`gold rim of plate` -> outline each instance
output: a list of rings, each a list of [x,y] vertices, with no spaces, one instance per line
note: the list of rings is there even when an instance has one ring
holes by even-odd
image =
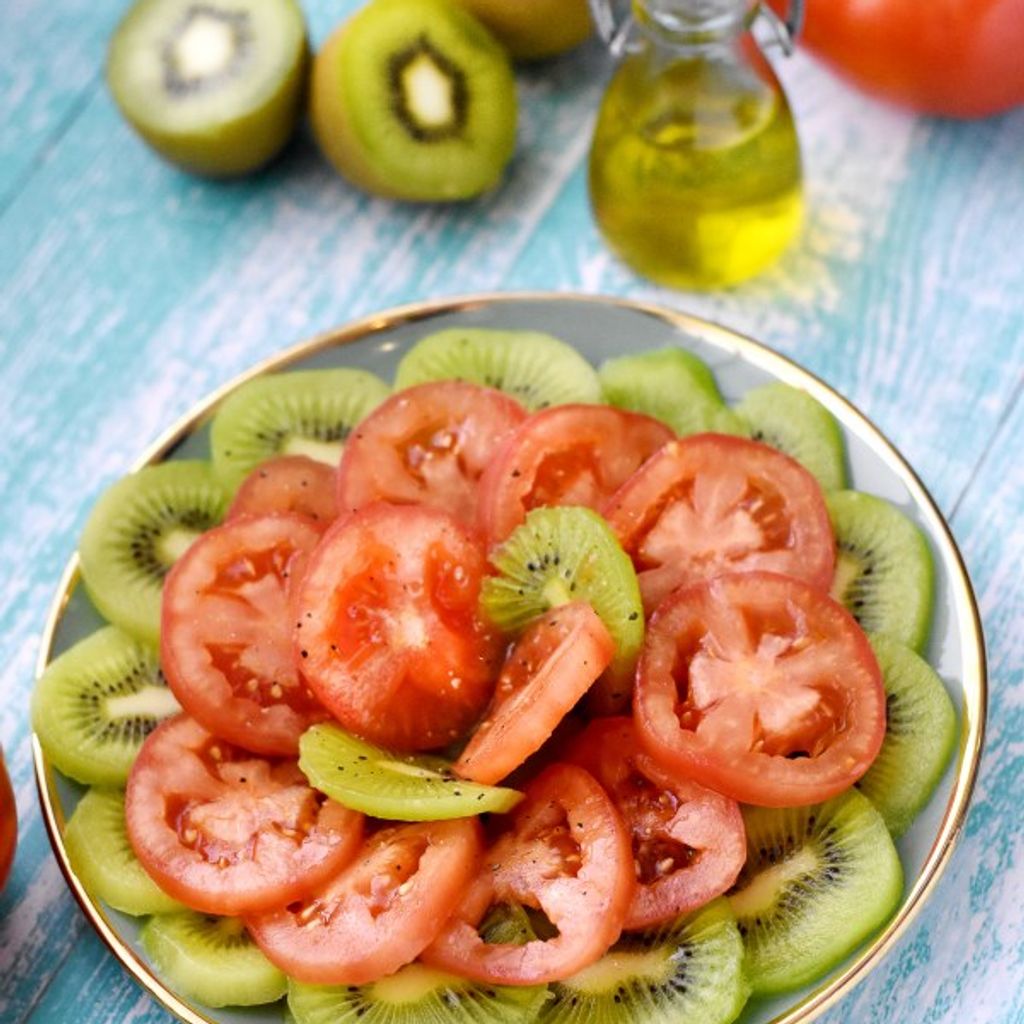
[[[919,477],[878,428],[853,405],[822,380],[781,354],[750,338],[706,320],[660,306],[623,299],[567,293],[524,292],[518,293],[486,293],[408,304],[362,318],[342,328],[324,332],[262,361],[204,398],[156,440],[133,465],[132,471],[161,460],[184,438],[205,422],[219,402],[239,385],[260,374],[280,370],[319,351],[339,347],[406,323],[490,305],[548,301],[597,304],[626,309],[658,319],[723,351],[737,355],[784,382],[805,389],[858,435],[875,453],[897,469],[951,571],[949,583],[964,654],[963,717],[956,778],[937,833],[920,872],[893,918],[844,968],[772,1020],[769,1024],[809,1024],[841,999],[880,962],[906,932],[949,861],[964,822],[980,762],[987,706],[987,675],[980,614],[963,560],[947,523]],[[216,1024],[216,1020],[190,1005],[169,990],[152,970],[122,939],[105,909],[91,898],[71,869],[63,842],[64,818],[51,766],[33,735],[34,768],[44,820],[60,869],[85,915],[114,955],[147,992],[187,1024]],[[77,553],[67,563],[45,625],[36,670],[39,676],[51,660],[56,631],[79,574]]]

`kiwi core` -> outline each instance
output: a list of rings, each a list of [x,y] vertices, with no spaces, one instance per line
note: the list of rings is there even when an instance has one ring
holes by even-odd
[[[414,139],[421,142],[435,142],[458,136],[465,127],[468,109],[468,91],[464,72],[422,35],[412,46],[394,56],[390,62],[390,88],[395,115]]]
[[[280,451],[281,455],[302,455],[330,466],[335,467],[339,464],[343,450],[343,443],[339,441],[325,441],[314,438],[293,435],[288,437],[281,446]]]
[[[587,994],[600,995],[612,992],[621,986],[641,979],[652,984],[661,985],[670,980],[676,969],[671,950],[662,947],[647,951],[614,951],[607,954],[598,961],[576,973],[571,980],[572,989]]]
[[[163,59],[165,70],[165,83],[170,93],[177,94],[198,92],[237,73],[245,58],[251,34],[246,12],[225,12],[212,5],[197,3],[190,7],[174,32],[164,46]]]
[[[783,861],[765,868],[758,872],[749,885],[730,896],[730,901],[737,917],[750,917],[770,910],[779,895],[800,878],[814,874],[822,867],[819,859],[811,848],[805,846]]]

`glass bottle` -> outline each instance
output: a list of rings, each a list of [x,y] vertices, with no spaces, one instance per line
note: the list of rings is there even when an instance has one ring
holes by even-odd
[[[600,30],[613,49],[627,52],[609,85],[597,119],[589,163],[590,194],[595,217],[610,246],[637,271],[655,281],[681,288],[712,289],[731,285],[757,274],[775,262],[799,231],[803,210],[802,172],[799,143],[790,107],[780,82],[750,32],[756,18],[765,18],[788,51],[802,15],[802,2],[795,2],[787,24],[756,0],[632,0],[634,28],[615,26],[611,0],[590,0]]]

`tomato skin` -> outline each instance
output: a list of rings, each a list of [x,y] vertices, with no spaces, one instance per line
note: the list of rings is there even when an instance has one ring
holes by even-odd
[[[939,0],[924,6],[916,0],[808,0],[802,42],[843,76],[872,94],[922,112],[958,117],[982,117],[1005,111],[1024,103],[1024,0]]]
[[[477,540],[444,511],[423,507],[376,504],[338,521],[326,534],[312,558],[296,602],[295,654],[312,689],[343,726],[368,740],[393,749],[420,750],[444,747],[463,734],[479,716],[489,699],[500,654],[500,638],[479,616],[479,590],[487,564]]]
[[[475,526],[478,481],[499,447],[528,414],[520,404],[502,392],[459,381],[440,381],[410,387],[392,396],[362,421],[347,440],[338,473],[338,502],[341,512],[356,511],[378,501],[404,505],[424,505],[444,510],[466,526]]]
[[[649,615],[676,588],[723,573],[759,570],[778,572],[802,579],[825,592],[834,578],[835,542],[821,489],[814,477],[799,463],[765,444],[741,438],[710,433],[689,436],[664,446],[637,471],[606,504],[602,512],[636,567],[645,609]]]
[[[631,833],[638,885],[624,925],[627,930],[645,929],[697,909],[728,890],[737,878],[746,858],[746,835],[738,803],[703,787],[684,776],[668,772],[643,749],[631,718],[617,717],[593,721],[564,754],[565,760],[589,771],[610,794]]]
[[[293,615],[289,607],[292,585],[301,578],[320,532],[305,517],[294,515],[240,517],[204,533],[179,560],[165,579],[162,608],[161,663],[171,689],[183,708],[213,733],[237,745],[266,755],[296,755],[300,735],[311,725],[328,717],[295,668],[291,639]]]
[[[663,767],[742,802],[770,806],[799,806],[824,801],[850,787],[867,769],[878,754],[885,732],[885,696],[878,664],[863,632],[844,607],[802,581],[771,573],[753,572],[721,576],[677,591],[652,616],[638,667],[633,714],[642,744]]]
[[[512,813],[510,826],[486,852],[477,878],[436,940],[421,955],[427,964],[482,983],[521,985],[543,984],[565,978],[599,958],[619,937],[635,888],[630,840],[623,821],[599,783],[582,768],[558,763],[545,770],[527,788],[525,801]],[[517,903],[543,910],[559,934],[548,941],[537,940],[521,945],[485,943],[475,929],[489,906],[495,903]]]
[[[370,836],[349,865],[301,904],[245,920],[250,933],[271,961],[290,976],[304,983],[360,985],[376,981],[412,961],[437,935],[475,875],[483,848],[482,831],[477,819],[456,820],[386,827]]]
[[[256,467],[239,487],[226,516],[229,521],[244,515],[265,515],[293,513],[308,517],[319,530],[324,531],[337,516],[337,471],[330,466],[305,456],[291,455],[271,459]]]
[[[4,888],[12,866],[15,852],[17,836],[17,820],[15,798],[5,764],[2,749],[0,747],[0,892]]]
[[[575,602],[553,609],[530,626],[508,654],[488,711],[453,768],[462,777],[490,785],[502,780],[544,744],[558,724],[610,664],[616,648],[606,627],[588,603]]]
[[[148,873],[164,891],[196,910],[218,915],[235,915],[277,908],[302,897],[340,869],[356,853],[362,834],[362,816],[330,800],[325,801],[309,787],[294,761],[275,761],[251,755],[218,739],[184,714],[161,723],[144,742],[129,777],[126,794],[126,824],[132,847]]]
[[[651,417],[603,406],[572,404],[553,407],[532,415],[506,440],[480,480],[479,523],[490,545],[501,542],[525,519],[527,511],[542,505],[580,505],[597,510],[656,451],[675,437],[668,427]]]

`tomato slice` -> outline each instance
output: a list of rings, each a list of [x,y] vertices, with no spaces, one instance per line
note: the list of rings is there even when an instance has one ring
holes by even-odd
[[[450,744],[476,721],[489,699],[500,650],[500,640],[478,615],[478,598],[486,561],[479,545],[452,517],[436,509],[377,504],[339,521],[325,536],[312,559],[298,598],[298,626],[294,638],[304,674],[317,696],[347,729],[385,747],[402,750],[438,748]]]
[[[527,789],[525,802],[513,813],[511,827],[489,848],[476,881],[437,939],[422,953],[427,964],[483,983],[529,985],[561,980],[599,958],[618,939],[635,890],[632,855],[628,831],[613,804],[598,782],[581,768],[558,763],[545,770]],[[490,905],[515,903],[542,911],[557,931],[556,937],[519,944],[486,943],[476,930]]]
[[[240,486],[227,513],[227,521],[245,515],[265,515],[281,513],[296,513],[306,516],[323,531],[337,516],[337,471],[324,463],[301,455],[283,456],[266,461],[253,470]]]
[[[573,602],[548,612],[528,628],[507,656],[488,712],[453,768],[462,777],[490,785],[504,778],[541,747],[569,711],[609,665],[615,653],[615,644],[597,613],[585,602]]]
[[[145,741],[129,776],[126,795],[126,824],[132,847],[146,870],[167,893],[196,910],[212,914],[233,915],[274,909],[301,897],[338,871],[357,852],[362,832],[362,816],[311,790],[294,760],[276,761],[252,755],[217,738],[182,714],[161,724]]]
[[[436,937],[475,874],[483,847],[480,825],[475,819],[385,827],[368,838],[353,862],[311,896],[275,912],[246,919],[247,929],[269,959],[291,977],[305,983],[359,985],[376,981],[412,961]]]
[[[4,761],[2,748],[0,748],[0,891],[2,891],[8,877],[14,858],[17,834],[17,821],[15,799]]]
[[[565,759],[586,769],[602,784],[611,797],[631,833],[637,889],[626,918],[625,929],[643,929],[675,918],[698,908],[728,890],[735,881],[746,859],[746,836],[738,803],[703,787],[684,776],[667,771],[642,748],[631,718],[617,717],[592,722],[565,753]]]
[[[647,459],[676,435],[666,426],[653,418],[609,407],[592,405],[563,405],[534,414],[509,437],[480,479],[479,523],[491,545],[505,539],[524,520],[527,512],[538,506],[575,505],[599,510],[607,499],[632,476]]]
[[[835,544],[823,495],[814,477],[796,461],[766,445],[729,435],[702,434],[675,441],[661,449],[609,500],[603,512],[623,546],[634,560],[643,599],[649,615],[673,589],[725,572],[764,570],[795,576],[826,592],[831,583],[835,561]]]
[[[340,463],[338,482],[339,507],[344,511],[357,510],[377,501],[435,507],[447,511],[466,526],[475,524],[478,481],[500,445],[527,416],[525,409],[505,393],[459,381],[439,381],[402,390],[372,412],[349,437]]]
[[[880,669],[863,631],[843,607],[805,582],[774,574],[758,572],[723,576],[675,592],[658,610],[650,622],[638,670],[633,712],[643,744],[666,768],[740,801],[768,806],[795,806],[824,801],[849,787],[867,770],[880,748],[885,732],[885,698]]]
[[[185,710],[211,732],[244,748],[269,755],[296,755],[300,735],[312,724],[329,717],[299,675],[294,659],[291,636],[294,619],[289,607],[289,584],[301,576],[320,534],[303,516],[284,515],[237,519],[205,533],[188,550],[166,577],[163,594],[161,637],[161,664],[173,693]]]

